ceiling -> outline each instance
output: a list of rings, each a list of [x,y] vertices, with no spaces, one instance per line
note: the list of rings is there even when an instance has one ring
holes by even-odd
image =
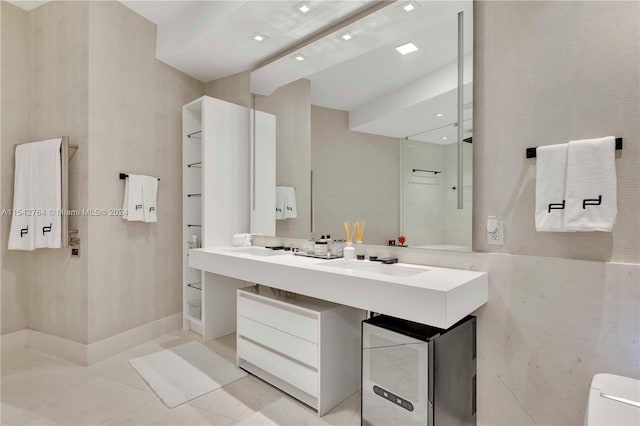
[[[206,82],[250,69],[278,53],[299,43],[303,40],[373,5],[373,0],[362,0],[323,1],[319,0],[271,1],[267,0],[189,1],[119,0],[122,4],[157,25],[156,58],[201,81]],[[48,1],[8,0],[13,4],[28,11],[44,4]],[[257,32],[267,35],[267,39],[260,43],[249,37]],[[299,12],[298,8],[303,2],[311,9],[306,13]]]
[[[311,104],[349,112],[350,130],[401,138],[423,133],[428,129],[440,129],[437,136],[431,133],[415,140],[431,139],[436,143],[453,143],[457,140],[454,124],[457,118],[457,13],[463,10],[465,19],[464,32],[465,59],[464,64],[464,103],[468,106],[463,118],[471,120],[473,61],[473,6],[471,1],[450,1],[446,2],[414,1],[419,7],[408,13],[401,8],[407,3],[402,1],[387,6],[299,50],[307,58],[301,62],[294,61],[295,54],[281,58],[251,73],[252,92],[267,95],[283,85],[304,77],[311,81]],[[418,45],[419,51],[402,56],[394,48],[410,41]],[[354,37],[346,42],[339,37],[348,30]]]
[[[252,68],[272,56],[370,6],[372,0],[328,1],[304,1],[310,9],[307,13],[300,12],[297,7],[301,5],[302,1],[143,1],[120,0],[123,4],[156,24],[158,28],[156,58],[204,82],[210,81]],[[269,38],[261,42],[256,41],[249,36],[259,31]]]

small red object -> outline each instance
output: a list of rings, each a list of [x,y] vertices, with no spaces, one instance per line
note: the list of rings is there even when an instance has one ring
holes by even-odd
[[[404,244],[406,240],[406,238],[402,235],[398,237],[398,240],[401,245],[405,245]]]

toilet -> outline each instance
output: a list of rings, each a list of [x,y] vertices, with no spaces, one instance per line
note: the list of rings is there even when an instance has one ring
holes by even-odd
[[[640,380],[609,374],[597,374],[592,379],[584,424],[586,426],[623,426],[640,425]]]

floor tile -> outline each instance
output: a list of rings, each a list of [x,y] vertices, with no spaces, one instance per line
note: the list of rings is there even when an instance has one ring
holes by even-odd
[[[71,367],[80,365],[58,358],[27,348],[21,348],[14,350],[3,352],[1,358],[0,372],[3,377],[17,373],[21,373],[29,370],[40,369],[44,369],[50,367]]]
[[[274,393],[279,391],[274,389],[269,385],[252,376],[248,376],[207,394],[190,402],[189,404],[210,411],[218,413],[231,418],[238,419],[248,412],[252,413],[267,405],[265,399],[274,398]]]
[[[335,426],[346,426],[356,422],[355,424],[360,424],[361,395],[359,391],[352,395],[328,413],[321,417],[328,423]]]
[[[134,426],[147,425],[165,425],[169,426],[194,425],[228,425],[232,423],[234,419],[186,404],[177,407],[169,410],[160,400],[156,399],[145,404],[139,408],[110,424],[115,426],[128,425]]]
[[[80,365],[43,358],[44,363],[40,365],[34,365],[29,361],[29,366],[17,368],[11,373],[2,377],[1,386],[2,402],[18,408],[26,408],[34,406],[51,397],[94,379],[96,376]]]
[[[283,397],[313,415],[313,410],[283,392],[254,376],[245,377],[188,403],[172,409],[167,409],[128,363],[131,359],[195,340],[202,341],[200,336],[190,331],[176,330],[91,366],[85,367],[25,348],[3,353],[2,362],[2,424],[7,426],[22,425],[137,425],[197,425],[201,424],[228,425],[247,419]],[[334,426],[357,426],[360,422],[360,394],[356,393],[321,419]],[[236,339],[234,334],[204,343],[210,349],[235,364],[236,351],[235,346]]]
[[[2,425],[13,426],[19,426],[25,425],[33,426],[54,425],[56,424],[52,420],[41,417],[29,410],[2,403],[0,409],[0,417]]]
[[[151,400],[156,399],[155,395],[100,377],[73,388],[64,393],[49,398],[31,409],[38,416],[52,420],[58,424],[69,425],[92,425],[107,424],[120,418],[140,407]]]

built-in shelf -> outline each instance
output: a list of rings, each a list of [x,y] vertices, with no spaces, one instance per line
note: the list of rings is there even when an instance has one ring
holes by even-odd
[[[202,168],[202,162],[194,162],[196,163],[187,164],[187,167],[190,168]]]
[[[195,282],[193,283],[188,283],[187,286],[198,290],[202,290],[202,283],[200,282]]]
[[[187,138],[192,139],[196,139],[201,140],[202,131],[198,131],[194,132],[187,134]]]
[[[200,193],[196,193],[192,194],[187,194],[187,197],[191,198],[192,197],[200,197],[203,195]]]
[[[184,316],[184,318],[200,326],[202,326],[202,320],[190,315],[185,313]]]

